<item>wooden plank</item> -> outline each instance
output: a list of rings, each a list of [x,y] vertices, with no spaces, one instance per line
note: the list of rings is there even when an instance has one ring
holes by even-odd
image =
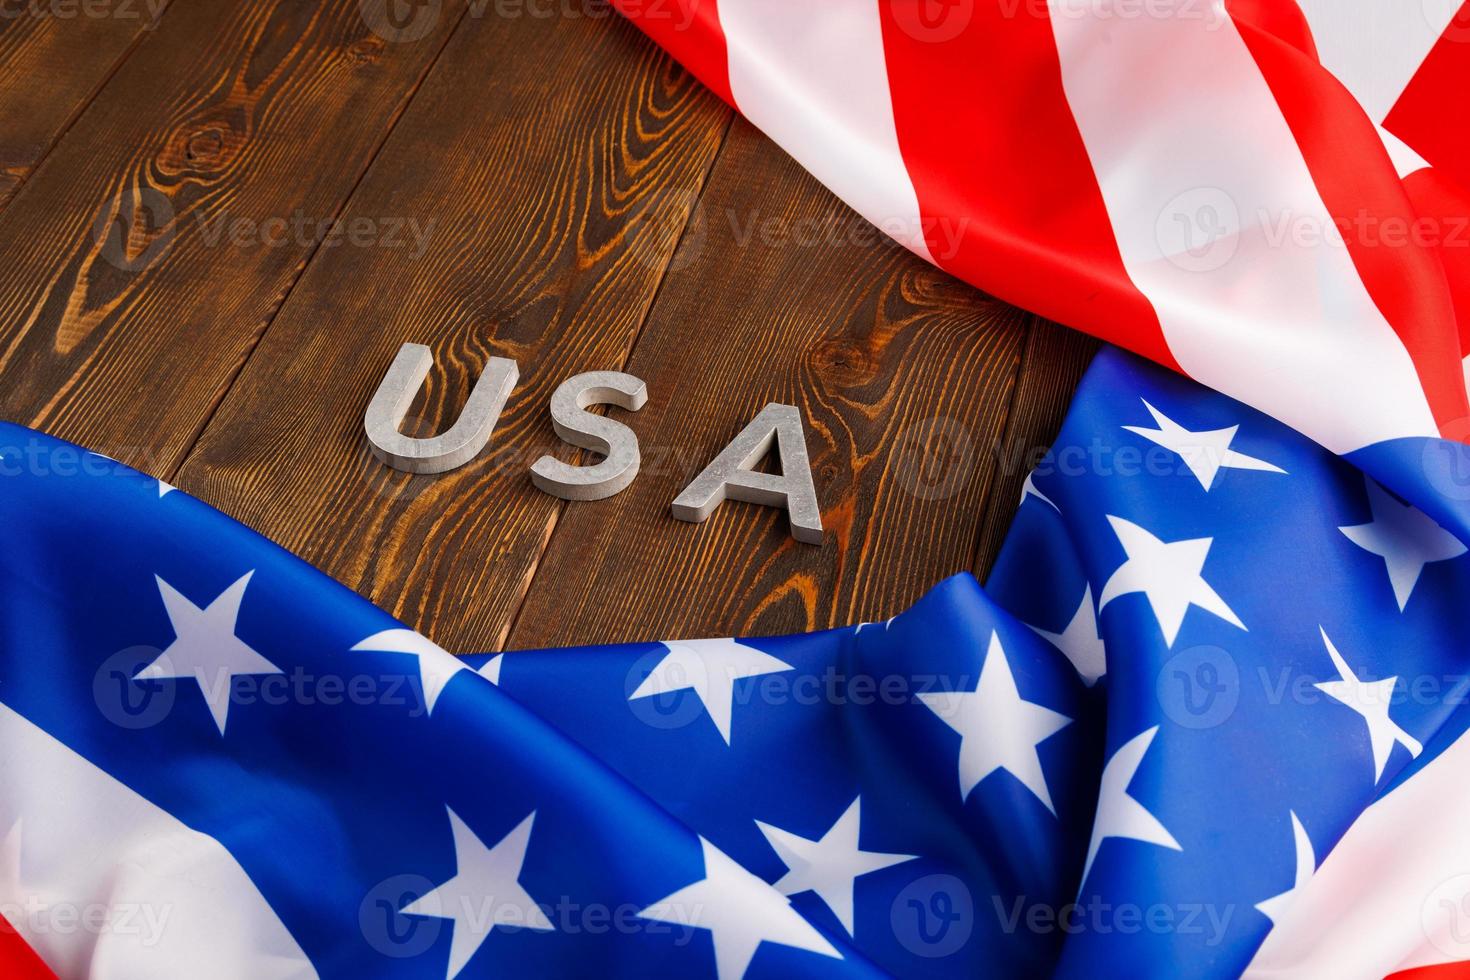
[[[0,414],[166,475],[180,462],[315,248],[314,236],[336,215],[453,27],[461,8],[451,4],[426,37],[412,43],[390,43],[368,29],[356,0],[256,2],[194,0],[176,5],[147,36],[0,213],[0,254],[6,255],[6,275],[0,283]]]
[[[417,259],[379,249],[339,249],[318,254],[178,476],[177,483],[271,537],[454,650],[490,649],[501,643],[561,506],[529,485],[529,463],[557,444],[545,415],[549,394],[571,373],[621,366],[649,309],[727,126],[731,112],[620,19],[466,18],[351,202],[346,217],[395,213],[434,222],[437,231]],[[490,355],[517,358],[522,379],[486,451],[470,465],[440,477],[411,476],[390,470],[370,457],[362,431],[362,412],[400,345],[408,340],[429,345],[439,360],[413,413],[420,434],[451,422]]]
[[[1001,435],[1024,334],[1023,315],[939,272],[880,236],[761,136],[741,122],[733,130],[701,205],[703,220],[686,239],[629,368],[650,386],[650,402],[630,423],[641,437],[646,470],[627,492],[608,501],[567,506],[509,642],[515,648],[649,638],[777,634],[887,617],[905,608],[940,578],[969,568],[990,474],[983,464],[947,465],[954,452],[978,450]],[[671,520],[669,504],[683,486],[769,401],[798,405],[807,420],[808,443],[828,537],[820,548],[793,542],[782,511],[726,502],[704,526]]]
[[[79,6],[53,9],[46,4],[8,3],[0,6],[0,107],[0,207],[2,207],[146,31],[152,30],[164,8],[164,0],[131,0],[91,6],[86,12]],[[64,17],[57,10],[70,10]]]
[[[994,563],[1016,511],[1027,475],[1055,440],[1080,379],[1101,344],[1091,337],[1033,316],[1007,428],[994,454],[995,488],[986,506],[973,566],[977,577],[984,581]]]

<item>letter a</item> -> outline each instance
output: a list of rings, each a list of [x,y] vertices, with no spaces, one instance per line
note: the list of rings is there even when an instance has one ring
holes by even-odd
[[[823,529],[799,411],[795,407],[773,403],[766,405],[751,423],[689,484],[672,505],[674,518],[695,523],[703,523],[726,498],[788,509],[793,538],[804,543],[821,544]],[[776,445],[783,473],[779,475],[753,471],[755,465]]]

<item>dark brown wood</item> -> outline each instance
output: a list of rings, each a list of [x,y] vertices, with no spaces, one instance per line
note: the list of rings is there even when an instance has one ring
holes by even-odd
[[[531,487],[530,462],[558,445],[545,415],[549,395],[571,373],[619,367],[628,356],[726,130],[731,112],[626,23],[610,20],[483,17],[466,18],[352,201],[346,217],[392,213],[435,223],[429,249],[417,260],[383,249],[339,249],[318,254],[179,475],[178,483],[302,555],[448,647],[464,650],[500,647],[558,515],[561,504]],[[427,343],[439,361],[413,413],[428,430],[452,421],[488,356],[518,360],[522,379],[486,451],[470,465],[440,477],[412,477],[372,460],[363,437],[362,412],[401,343]]]
[[[388,41],[363,22],[359,0],[197,0],[175,4],[155,30],[118,20],[0,22],[0,205],[0,255],[0,413],[164,475],[290,548],[453,650],[682,636],[781,633],[891,616],[951,572],[988,569],[1008,527],[1032,449],[1050,441],[1093,343],[979,294],[888,243],[635,31],[617,19],[474,16],[462,0],[447,0],[417,40]],[[370,458],[360,415],[399,343],[429,343],[439,360],[409,424],[426,433],[453,419],[488,356],[516,357],[522,379],[487,451],[469,466],[441,477],[406,477]],[[777,511],[730,502],[702,527],[674,522],[668,506],[679,490],[768,400],[802,408],[829,536],[821,548],[794,543]],[[552,433],[545,406],[553,388],[576,371],[622,368],[648,380],[652,399],[638,416],[617,413],[641,435],[645,471],[631,489],[610,501],[566,505],[531,488],[526,470],[545,451],[576,458]]]
[[[1029,317],[1030,327],[1005,434],[1001,440],[989,447],[995,472],[994,487],[986,506],[973,564],[976,575],[983,581],[995,562],[1022,495],[1025,478],[1056,437],[1078,383],[1100,344],[1090,337],[1036,317]]]
[[[259,231],[262,221],[327,221],[335,216],[449,33],[462,6],[451,4],[425,39],[392,45],[367,29],[355,0],[240,2],[236,0],[193,0],[175,5],[140,44],[0,213],[0,254],[7,258],[0,289],[0,414],[166,475],[178,465],[316,246],[307,233]]]
[[[138,40],[155,25],[164,8],[163,0],[136,0],[130,3],[93,6],[89,15],[76,5],[67,16],[60,16],[45,4],[6,3],[0,21],[0,147],[0,208],[5,203],[83,109]]]
[[[816,629],[896,614],[943,576],[969,569],[990,478],[982,448],[1000,437],[1025,331],[1022,315],[939,272],[883,238],[745,123],[737,123],[628,369],[649,384],[650,401],[633,422],[648,462],[631,490],[607,502],[567,505],[509,643],[515,648],[694,635],[762,635]],[[675,495],[765,403],[773,401],[799,405],[807,421],[808,444],[828,537],[820,548],[792,541],[782,511],[729,501],[703,526],[674,522],[668,508]]]

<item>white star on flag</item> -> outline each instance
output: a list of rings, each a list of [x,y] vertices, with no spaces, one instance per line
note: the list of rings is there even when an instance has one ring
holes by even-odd
[[[1052,643],[1068,658],[1085,684],[1091,688],[1106,672],[1106,650],[1098,628],[1092,592],[1089,584],[1085,586],[1083,597],[1071,619],[1060,633],[1050,632],[1035,626],[1029,628]]]
[[[1417,508],[1400,502],[1369,478],[1366,483],[1372,519],[1369,523],[1338,528],[1353,543],[1384,560],[1392,588],[1400,610],[1404,610],[1426,564],[1455,558],[1467,552],[1465,545]]]
[[[854,635],[861,633],[864,628],[875,627],[881,626],[884,631],[890,628],[892,624],[897,618],[896,615],[881,623],[861,623],[854,627]]]
[[[1311,841],[1294,810],[1290,812],[1295,848],[1295,873],[1293,886],[1286,891],[1256,904],[1256,908],[1276,925],[1280,923],[1283,916],[1300,891],[1309,882],[1316,870],[1316,861]]]
[[[453,922],[450,953],[445,978],[452,978],[460,972],[498,924],[547,932],[555,928],[519,881],[535,817],[534,811],[492,847],[487,847],[454,811],[446,807],[452,828],[457,870],[452,878],[400,909],[401,913],[448,919]]]
[[[861,817],[859,796],[819,840],[814,841],[759,821],[757,825],[789,871],[772,886],[786,897],[812,890],[830,908],[850,936],[854,931],[854,892],[857,878],[888,867],[916,859],[916,855],[908,855],[863,851],[859,846]]]
[[[1178,454],[1205,491],[1209,491],[1220,469],[1227,468],[1277,473],[1286,473],[1283,469],[1266,461],[1229,449],[1240,425],[1214,430],[1192,431],[1181,426],[1167,417],[1146,400],[1141,400],[1159,427],[1152,429],[1136,426],[1122,426],[1125,430],[1144,437],[1165,448]]]
[[[240,577],[204,609],[196,606],[160,577],[155,579],[176,638],[157,658],[134,675],[136,680],[153,680],[191,678],[196,681],[221,735],[225,733],[233,679],[239,675],[280,674],[281,670],[237,637],[235,631],[243,596],[253,575],[253,570]]]
[[[1339,674],[1340,680],[1316,683],[1315,687],[1359,714],[1367,726],[1375,771],[1375,783],[1380,779],[1394,744],[1401,744],[1416,758],[1422,751],[1422,745],[1389,718],[1390,702],[1399,677],[1395,676],[1372,682],[1364,682],[1357,677],[1322,628],[1318,627],[1327,651]]]
[[[1197,606],[1244,630],[1245,626],[1227,604],[1203,578],[1201,572],[1214,539],[1204,538],[1165,542],[1143,528],[1124,519],[1109,515],[1108,519],[1128,558],[1105,583],[1099,605],[1099,612],[1116,598],[1133,593],[1144,593],[1162,630],[1167,646],[1172,647],[1189,607]]]
[[[467,664],[415,631],[402,627],[379,632],[353,646],[352,651],[393,653],[409,655],[416,658],[425,702],[426,713],[431,714],[440,694],[452,678],[462,671],[470,671]]]
[[[497,654],[480,667],[476,673],[498,686],[500,682],[503,665],[503,654]]]
[[[640,918],[709,930],[714,948],[718,980],[740,980],[762,942],[770,942],[840,959],[842,954],[789,904],[789,899],[700,836],[706,876],[639,911]]]
[[[992,631],[988,649],[975,692],[931,692],[919,694],[918,699],[961,736],[958,767],[962,801],[987,775],[1005,769],[1028,789],[1055,815],[1055,809],[1045,780],[1037,746],[1070,723],[1071,719],[1053,710],[1021,698],[998,635]]]
[[[1110,838],[1134,840],[1179,851],[1183,848],[1156,817],[1128,793],[1128,788],[1136,774],[1146,753],[1159,729],[1155,726],[1136,736],[1120,748],[1107,763],[1102,774],[1092,835],[1082,877],[1084,883],[1103,841]]]
[[[1060,508],[1047,496],[1035,486],[1034,472],[1027,475],[1023,484],[1022,493],[1020,504],[1024,504],[1028,497],[1034,497],[1060,512]]]
[[[629,697],[630,701],[688,689],[698,697],[726,744],[730,744],[735,682],[740,679],[791,670],[792,666],[770,655],[731,639],[713,639],[663,644],[669,651]]]

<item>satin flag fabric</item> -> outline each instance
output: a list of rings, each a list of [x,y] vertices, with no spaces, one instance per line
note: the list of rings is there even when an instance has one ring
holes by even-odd
[[[627,977],[1128,976],[1372,976],[1470,959],[1463,928],[1470,873],[1465,835],[1464,602],[1470,563],[1457,539],[1344,461],[1263,414],[1129,355],[1105,350],[1088,374],[1056,447],[1034,474],[991,582],[957,576],[890,621],[789,638],[668,642],[458,658],[200,501],[104,458],[11,425],[0,430],[0,841],[0,909],[28,947],[59,976]]]
[[[1340,455],[1376,446],[1375,458],[1359,460],[1379,480],[1464,531],[1461,494],[1416,467],[1379,467],[1377,456],[1426,452],[1465,462],[1458,447],[1423,448],[1426,438],[1462,443],[1470,432],[1463,361],[1470,332],[1470,141],[1463,93],[1470,89],[1470,4],[1462,0],[961,0],[613,0],[618,8],[862,215],[919,255],[997,297],[1140,353],[1276,418]]]

